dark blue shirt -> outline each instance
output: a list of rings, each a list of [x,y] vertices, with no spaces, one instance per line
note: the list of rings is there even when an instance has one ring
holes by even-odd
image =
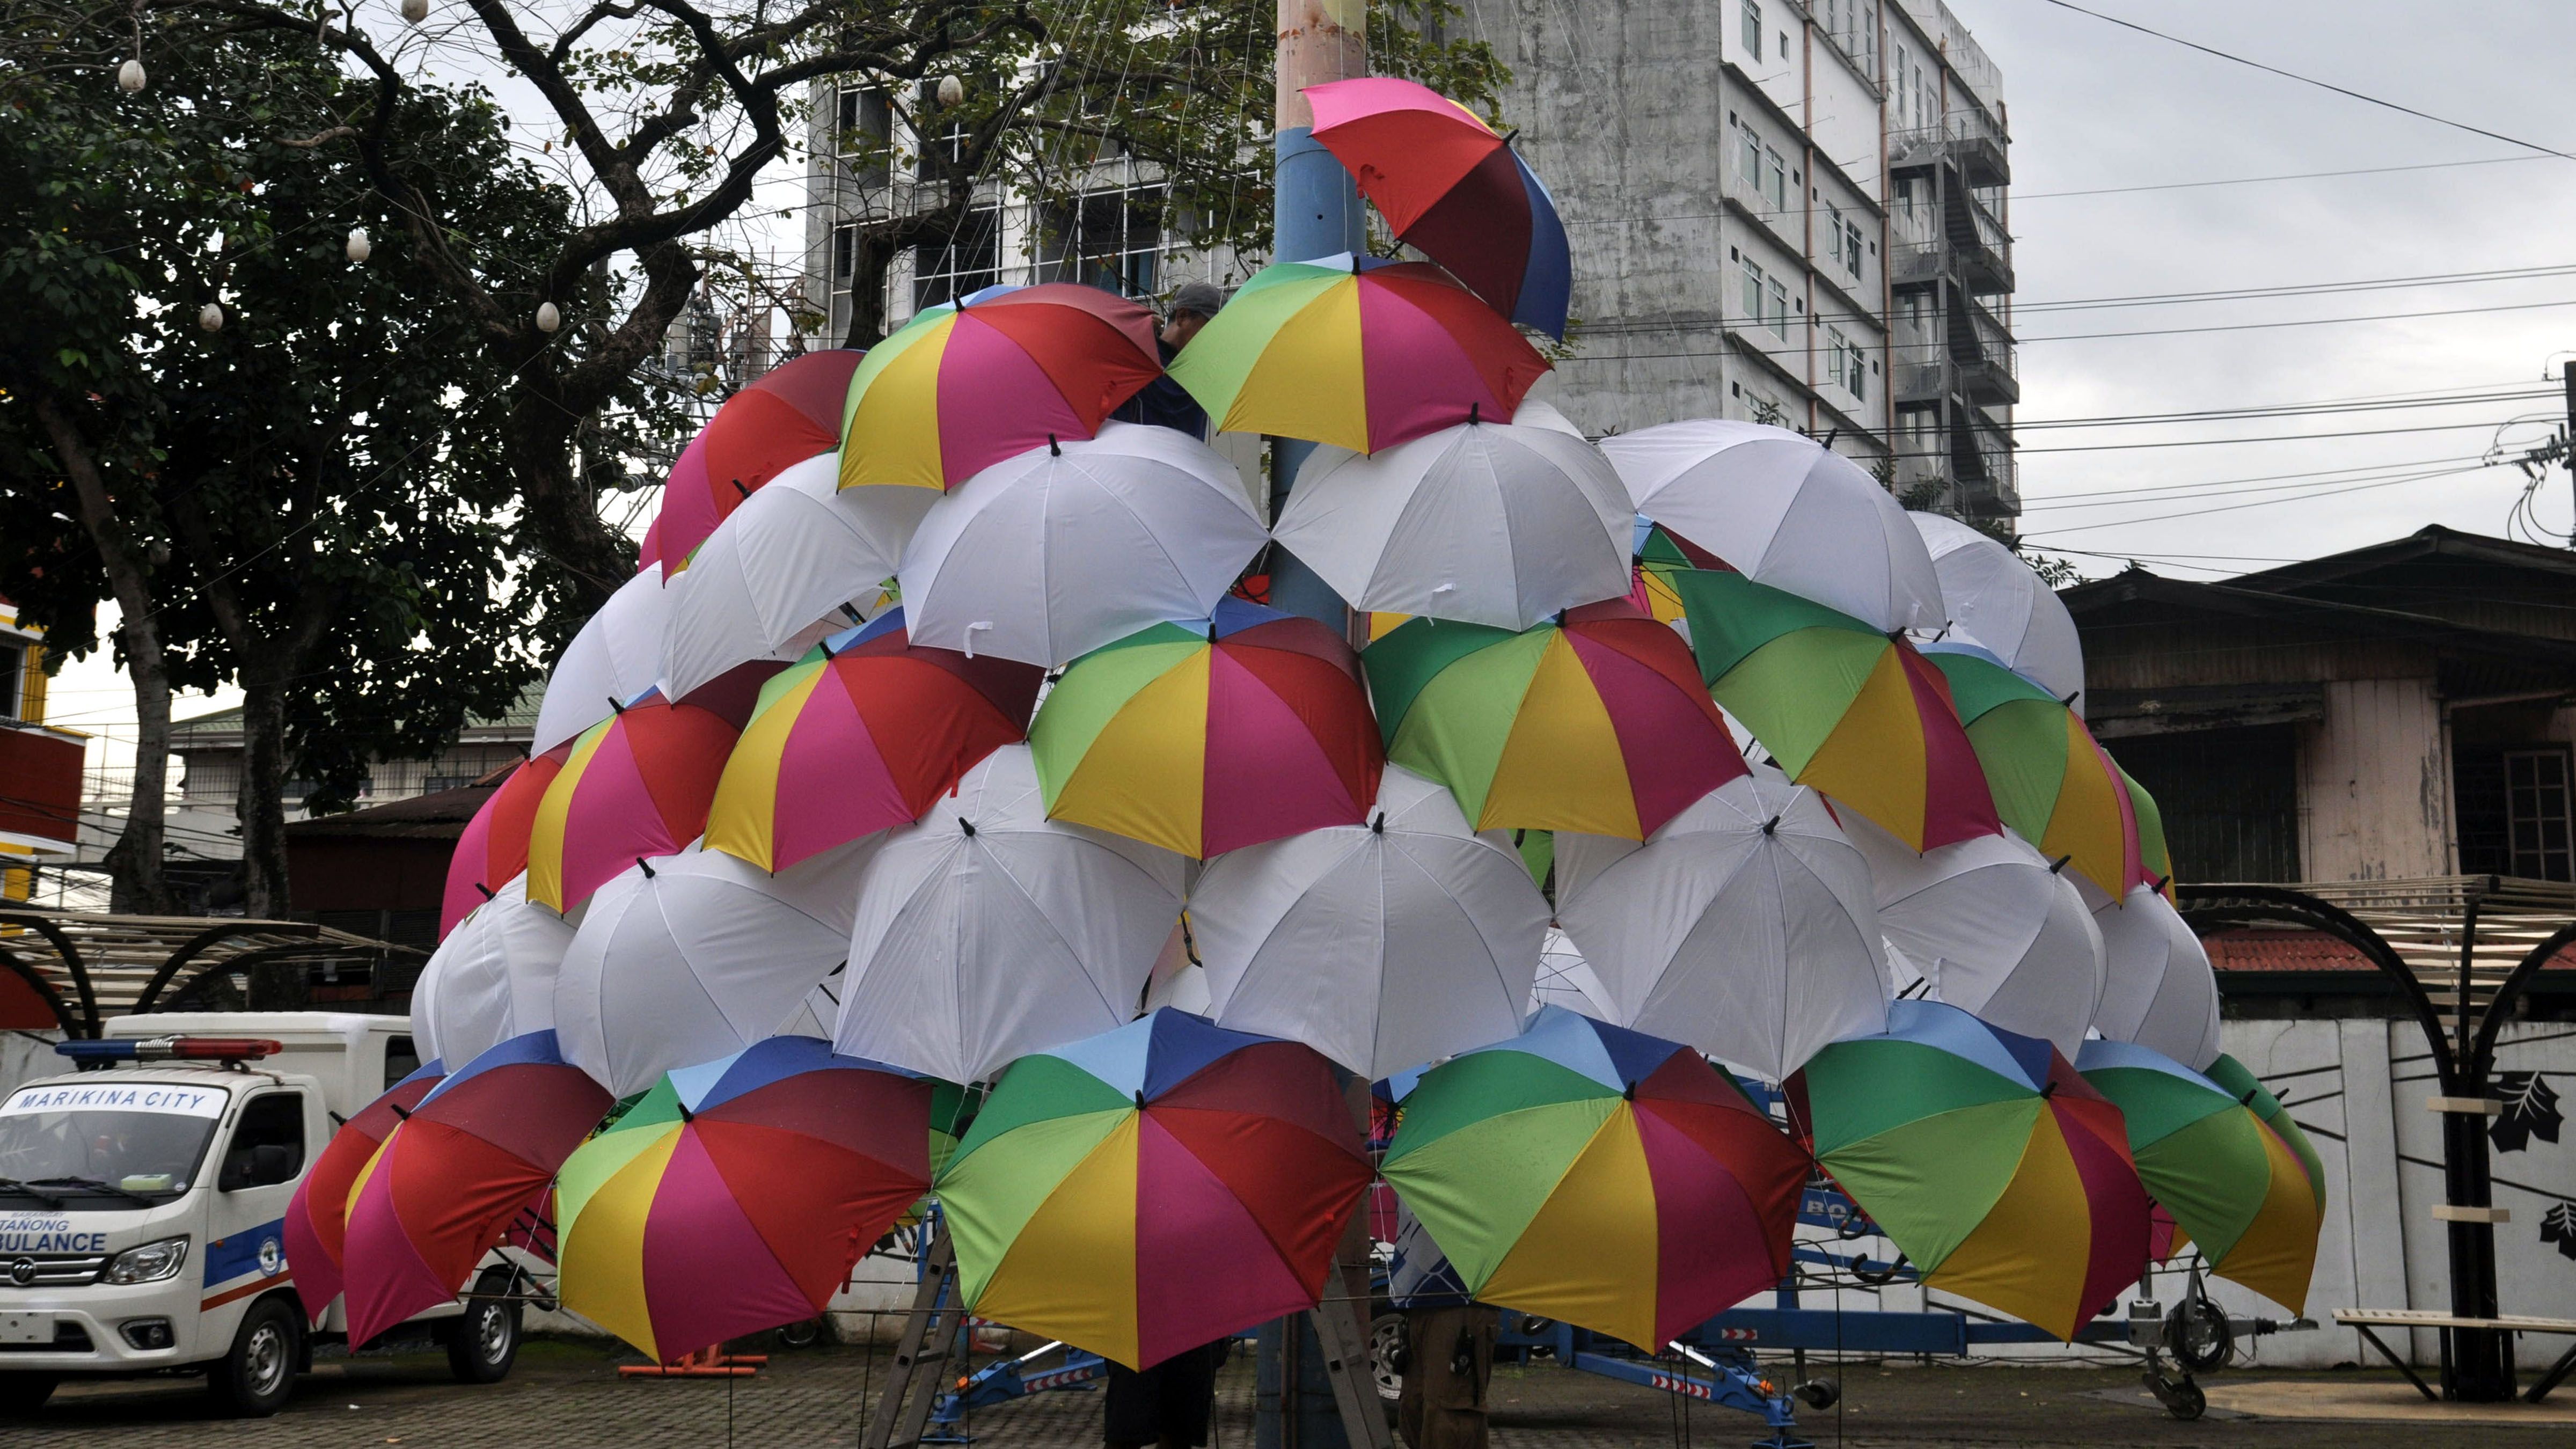
[[[1208,420],[1206,413],[1189,393],[1168,375],[1159,376],[1111,414],[1112,420],[1172,428],[1204,442],[1207,436]],[[1158,336],[1157,343],[1162,360],[1167,367],[1178,350]]]

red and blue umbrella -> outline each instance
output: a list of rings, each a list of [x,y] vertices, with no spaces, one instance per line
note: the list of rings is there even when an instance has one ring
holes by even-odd
[[[282,1232],[287,1259],[294,1272],[293,1282],[310,1318],[318,1321],[341,1289],[349,1207],[356,1186],[385,1139],[445,1078],[444,1064],[434,1060],[418,1068],[348,1120],[323,1149],[290,1200]]]

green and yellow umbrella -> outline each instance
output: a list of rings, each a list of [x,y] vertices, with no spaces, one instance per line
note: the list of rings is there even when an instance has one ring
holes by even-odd
[[[1934,645],[1923,652],[1948,680],[1950,695],[1974,749],[2001,820],[2052,859],[2061,858],[2115,901],[2141,880],[2137,828],[2123,776],[2071,707],[1974,646]]]

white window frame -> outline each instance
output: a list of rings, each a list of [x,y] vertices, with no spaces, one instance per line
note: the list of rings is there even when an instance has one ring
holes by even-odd
[[[1764,25],[1762,8],[1757,0],[1743,0],[1740,40],[1752,61],[1759,62],[1763,57],[1763,39]]]
[[[1764,269],[1748,254],[1741,257],[1741,274],[1746,312],[1751,323],[1758,326],[1764,324],[1765,314],[1764,307],[1765,287],[1767,279]]]

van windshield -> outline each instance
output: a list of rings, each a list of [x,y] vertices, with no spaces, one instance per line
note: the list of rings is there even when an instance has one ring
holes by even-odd
[[[121,1083],[103,1077],[97,1081],[23,1087],[0,1103],[0,1197],[16,1205],[31,1199],[67,1210],[104,1210],[134,1207],[138,1198],[158,1203],[187,1192],[196,1182],[207,1146],[230,1099],[222,1088],[156,1083]]]

